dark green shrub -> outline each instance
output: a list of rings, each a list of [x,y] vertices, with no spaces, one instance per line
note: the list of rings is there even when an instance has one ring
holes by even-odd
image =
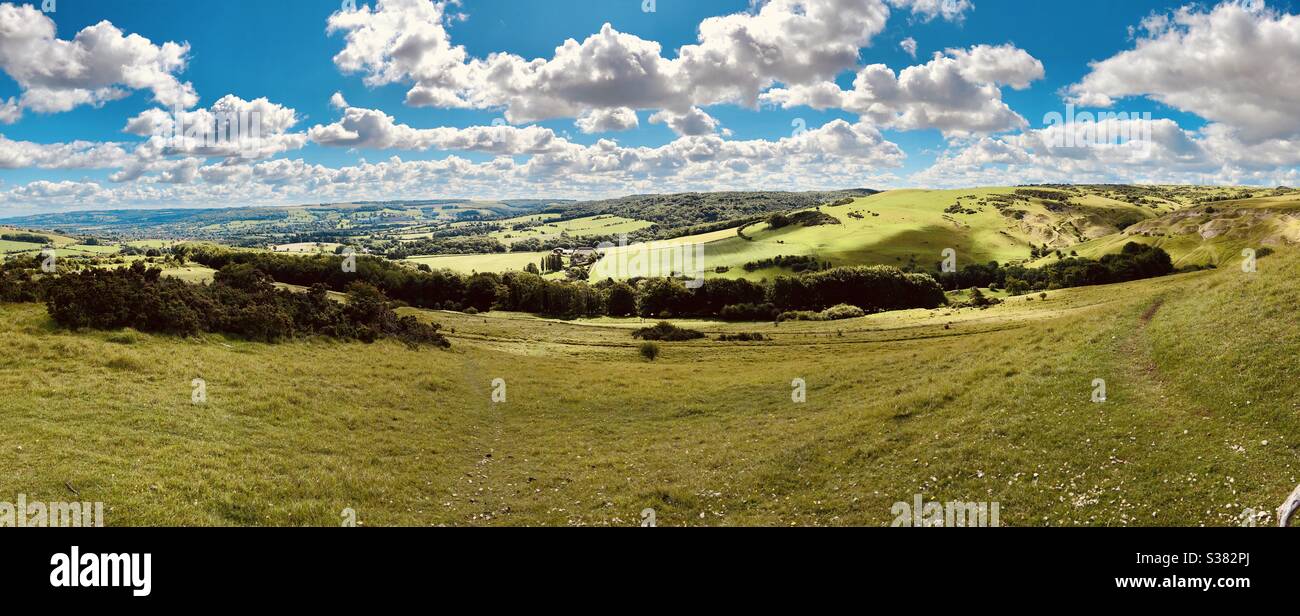
[[[779,313],[775,306],[769,303],[762,304],[736,304],[723,307],[718,316],[723,320],[736,322],[743,321],[770,321],[777,317]]]
[[[778,316],[778,321],[782,322],[789,321],[825,321],[826,317],[821,312],[809,311],[787,311]]]
[[[269,342],[306,335],[316,335],[369,342],[388,336],[412,345],[450,346],[437,324],[422,323],[412,317],[399,318],[382,292],[367,283],[355,282],[349,286],[346,305],[329,299],[324,285],[313,285],[306,293],[277,289],[263,273],[247,265],[234,264],[220,270],[213,285],[194,285],[172,278],[161,278],[161,270],[147,268],[139,261],[127,269],[90,269],[49,278],[44,298],[51,318],[63,328],[114,330],[129,328],[143,332],[190,336],[206,332],[226,334]]]
[[[865,312],[860,308],[845,304],[841,304],[825,310],[822,314],[827,320],[840,320],[865,317]]]
[[[652,327],[639,329],[634,332],[632,336],[643,340],[654,341],[679,342],[700,339],[706,337],[702,332],[681,328],[667,322],[661,322]]]
[[[642,343],[639,348],[640,355],[647,360],[652,362],[656,360],[660,354],[660,347],[653,342],[647,342]]]

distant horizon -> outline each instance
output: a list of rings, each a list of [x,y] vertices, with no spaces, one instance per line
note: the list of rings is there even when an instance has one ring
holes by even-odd
[[[957,191],[970,189],[1005,188],[1058,185],[1077,186],[1108,185],[1104,184],[1059,182],[1036,184],[1010,184],[952,187],[903,187],[884,189],[861,187],[805,190],[797,191],[767,190],[762,189],[632,193],[590,198],[558,197],[518,197],[495,198],[473,197],[424,197],[418,198],[354,200],[334,202],[254,205],[247,204],[219,206],[215,205],[186,205],[125,207],[94,209],[61,208],[20,215],[0,214],[0,226],[6,221],[27,219],[48,215],[114,213],[118,212],[183,210],[189,211],[245,209],[268,209],[341,206],[350,204],[363,205],[386,203],[409,204],[429,201],[499,203],[523,201],[547,201],[577,203],[584,203],[643,196],[660,195],[738,193],[827,193],[860,190],[868,190],[880,193],[912,190],[917,191]],[[1282,185],[1274,186],[1230,184],[1121,184],[1117,185],[1217,188],[1262,189],[1290,188]]]

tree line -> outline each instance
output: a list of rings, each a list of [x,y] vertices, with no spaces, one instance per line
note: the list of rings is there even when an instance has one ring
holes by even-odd
[[[758,282],[717,278],[693,286],[678,278],[653,278],[593,283],[549,280],[530,272],[460,274],[421,266],[417,268],[370,256],[296,255],[242,251],[203,245],[174,247],[175,254],[218,270],[211,285],[195,285],[162,276],[162,271],[139,262],[123,268],[63,269],[54,275],[41,272],[38,257],[11,259],[0,265],[0,302],[44,302],[53,320],[64,328],[131,329],[186,336],[205,332],[231,334],[268,342],[310,334],[365,342],[391,337],[413,345],[448,346],[437,324],[425,324],[412,317],[397,317],[392,302],[421,308],[473,312],[504,310],[570,318],[586,317],[715,318],[738,321],[771,320],[783,314],[858,309],[865,313],[946,305],[945,288],[1004,287],[1013,292],[1116,283],[1173,273],[1170,255],[1158,248],[1129,242],[1120,253],[1099,259],[1069,258],[1038,268],[1004,267],[994,263],[968,266],[957,272],[935,274],[908,272],[889,266],[840,267]],[[276,282],[308,287],[307,292],[293,292],[276,287]],[[329,290],[348,294],[345,303],[330,300]]]
[[[995,262],[968,265],[956,272],[941,272],[934,275],[945,290],[956,290],[977,287],[994,287],[1005,288],[1015,294],[1053,289],[1111,284],[1167,275],[1175,271],[1171,258],[1164,249],[1130,241],[1116,254],[1105,255],[1099,259],[1072,256],[1035,268],[1020,266],[1003,266]]]
[[[907,274],[893,267],[846,267],[782,277],[770,283],[714,278],[695,286],[674,278],[653,278],[624,281],[605,280],[595,283],[548,280],[532,272],[480,273],[467,275],[425,267],[413,268],[380,258],[355,256],[355,268],[344,268],[343,258],[329,255],[305,256],[233,251],[201,245],[191,251],[188,258],[217,270],[233,264],[249,264],[280,282],[305,286],[320,284],[337,291],[358,280],[373,285],[390,298],[420,308],[461,311],[507,310],[570,318],[601,316],[684,317],[719,317],[737,320],[767,320],[789,310],[822,310],[840,304],[856,305],[866,311],[937,307],[946,301],[941,287],[928,274]]]
[[[0,240],[7,241],[24,243],[47,244],[53,243],[48,237],[41,235],[30,233],[20,232],[18,233],[8,233],[0,234]]]
[[[11,260],[0,269],[0,302],[43,302],[55,323],[64,328],[109,330],[131,328],[144,332],[186,336],[208,333],[226,334],[270,343],[306,335],[369,342],[391,337],[412,346],[428,345],[445,348],[450,345],[437,324],[425,323],[413,317],[398,317],[386,295],[372,285],[355,280],[346,287],[346,302],[331,300],[326,285],[315,285],[303,293],[277,288],[269,276],[249,264],[232,264],[217,271],[213,284],[192,284],[162,275],[162,270],[138,262],[123,268],[92,268],[44,275],[35,261]]]
[[[659,239],[678,236],[683,229],[722,224],[728,229],[742,219],[762,220],[773,212],[802,210],[834,202],[839,205],[845,201],[877,193],[866,188],[840,191],[792,193],[788,192],[726,192],[637,195],[613,199],[572,204],[556,209],[571,217],[595,215],[614,215],[653,222],[660,230]]]

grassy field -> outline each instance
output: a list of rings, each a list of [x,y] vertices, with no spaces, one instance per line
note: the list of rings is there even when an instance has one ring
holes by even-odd
[[[173,277],[191,283],[210,283],[213,281],[216,271],[210,268],[199,265],[191,264],[187,264],[186,266],[165,268],[162,275]]]
[[[1287,252],[1262,259],[1257,275],[1228,269],[1016,299],[990,309],[907,311],[831,323],[690,324],[711,334],[757,330],[772,340],[758,343],[664,343],[660,360],[645,362],[629,332],[640,320],[553,321],[515,314],[471,315],[405,310],[445,324],[454,341],[451,351],[319,341],[269,345],[212,336],[187,340],[128,332],[73,333],[55,330],[39,305],[0,305],[0,387],[11,393],[0,400],[0,493],[40,500],[103,500],[109,525],[338,525],[342,509],[353,508],[363,525],[637,525],[643,508],[653,507],[660,525],[889,525],[892,505],[921,493],[927,500],[998,501],[1005,525],[1234,525],[1255,509],[1261,524],[1300,480],[1300,379],[1296,378],[1300,333],[1293,326],[1300,258]],[[194,378],[206,380],[207,403],[191,403]],[[1092,403],[1093,380],[1106,379],[1107,402]],[[792,402],[793,380],[807,382],[807,402]],[[494,379],[505,379],[507,401],[493,404]]]
[[[634,260],[657,263],[663,276],[687,269],[679,252],[683,245],[703,245],[705,277],[745,278],[756,281],[794,272],[774,266],[747,272],[745,264],[781,256],[812,256],[835,265],[915,265],[932,270],[949,247],[956,251],[958,268],[971,263],[1030,261],[1033,245],[1094,258],[1119,251],[1125,243],[1134,241],[1164,247],[1179,266],[1232,263],[1247,248],[1291,246],[1300,243],[1300,192],[1255,194],[1238,188],[1093,186],[1064,189],[1048,187],[1028,189],[1039,196],[1019,197],[1000,211],[996,202],[1025,189],[1002,187],[953,190],[895,190],[857,199],[851,204],[817,208],[841,224],[773,229],[763,222],[736,228],[683,237],[649,246],[637,244],[612,250],[591,270],[591,279],[623,278]],[[587,235],[630,232],[650,223],[611,216],[599,216],[543,225],[523,232],[499,231],[491,235],[506,243],[528,237],[551,238],[564,231],[577,240]],[[417,257],[412,260],[464,272],[496,272],[518,270],[541,258],[541,252],[516,255],[461,255],[441,257]],[[546,220],[554,215],[537,215],[501,221],[505,224]],[[1225,198],[1252,193],[1251,198],[1205,203],[1206,198]],[[1057,258],[1053,256],[1035,261],[1039,264]]]
[[[6,240],[0,240],[0,253],[9,254],[15,253],[38,252],[44,248],[44,245],[27,242],[18,242]]]
[[[112,255],[120,252],[120,245],[94,245],[74,244],[59,248],[60,252],[88,255]]]
[[[533,216],[507,220],[500,223],[507,228],[489,235],[508,245],[520,240],[535,239],[545,241],[562,237],[569,237],[577,241],[587,237],[627,234],[653,226],[651,222],[631,219],[610,215],[601,215],[548,223],[518,231],[510,229],[510,225],[528,221],[538,220],[541,216]]]
[[[724,229],[724,230],[643,244],[639,243],[607,249],[600,261],[593,266],[590,273],[591,280],[614,279],[627,278],[625,272],[634,270],[634,261],[640,260],[646,263],[669,264],[674,271],[682,269],[682,261],[695,258],[682,251],[685,246],[705,245],[705,259],[703,263],[709,267],[714,266],[710,256],[712,247],[727,239],[736,237],[737,229]],[[670,274],[661,270],[659,275]]]
[[[1025,213],[1021,219],[1005,216],[992,206],[979,201],[993,195],[1005,195],[1015,191],[1009,187],[944,191],[894,190],[858,200],[848,205],[819,208],[822,212],[839,220],[842,224],[774,229],[763,223],[745,228],[746,238],[734,236],[705,247],[709,270],[719,266],[731,268],[726,276],[756,278],[785,272],[775,270],[746,273],[741,267],[747,263],[780,256],[812,255],[836,265],[904,265],[913,261],[929,269],[942,260],[944,249],[955,249],[959,264],[1018,261],[1029,258],[1031,245],[1069,245],[1081,237],[1104,236],[1115,232],[1114,221],[1124,216],[1140,219],[1155,215],[1140,208],[1092,194],[1074,201],[1069,212],[1053,212],[1036,199],[1015,207]],[[950,213],[946,210],[957,203],[965,213]]]
[[[335,254],[337,249],[343,244],[333,243],[310,243],[281,244],[273,247],[274,252],[291,253],[316,254]]]
[[[134,241],[126,242],[126,244],[132,247],[144,249],[158,249],[169,248],[182,242],[175,240],[138,240]]]
[[[75,245],[54,246],[57,256],[81,256],[98,257],[116,255],[121,249],[117,246],[97,246]],[[31,243],[0,241],[0,253],[10,256],[25,255],[37,255],[48,246]]]
[[[772,230],[765,223],[745,229],[751,240],[736,237],[708,246],[709,264],[738,268],[747,262],[783,255],[815,255],[836,264],[906,264],[911,257],[925,264],[942,260],[941,251],[952,247],[972,262],[1005,261],[1028,256],[1029,246],[1024,236],[1002,233],[1007,227],[1007,220],[992,208],[970,215],[948,216],[943,211],[965,194],[978,194],[971,191],[890,191],[843,206],[823,207],[821,211],[840,220],[842,224],[811,227],[789,227]],[[854,212],[861,214],[863,219],[848,216]]]
[[[529,263],[540,265],[541,260],[550,252],[513,252],[507,253],[456,255],[417,256],[406,259],[410,263],[427,265],[434,269],[449,269],[461,273],[523,271]]]
[[[1040,198],[1028,198],[1010,207],[1020,213],[1016,216],[1003,215],[991,202],[994,197],[1012,194],[1018,189],[1006,187],[940,191],[896,190],[858,199],[850,204],[817,208],[841,223],[808,227],[794,225],[774,230],[766,223],[747,225],[742,235],[733,229],[676,239],[672,244],[703,243],[706,277],[746,278],[755,281],[793,273],[790,269],[771,267],[747,271],[744,265],[780,256],[814,256],[833,265],[907,265],[914,262],[923,269],[934,269],[948,247],[956,251],[959,267],[972,263],[1028,261],[1032,246],[1050,246],[1067,250],[1082,242],[1099,255],[1118,251],[1124,243],[1120,228],[1135,221],[1147,221],[1184,210],[1188,205],[1173,201],[1150,207],[1138,207],[1099,190],[1059,194],[1069,207],[1050,206]],[[664,257],[671,249],[644,249],[636,245],[610,253],[615,257],[641,250],[646,260],[675,262],[674,257]],[[619,259],[606,258],[592,270],[593,279],[617,277]]]
[[[23,229],[8,226],[0,225],[0,234],[24,233],[43,236],[51,241],[56,247],[60,246],[64,246],[77,243],[77,239],[44,231]]]

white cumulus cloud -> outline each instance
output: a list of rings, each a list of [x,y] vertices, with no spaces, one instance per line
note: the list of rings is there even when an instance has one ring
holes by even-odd
[[[407,104],[449,108],[504,108],[510,122],[525,123],[557,118],[589,117],[594,109],[662,110],[679,117],[693,114],[692,109],[725,103],[755,106],[761,93],[777,83],[800,85],[828,80],[857,64],[860,50],[884,29],[892,5],[929,17],[958,18],[970,4],[913,0],[775,0],[759,3],[754,10],[705,19],[699,26],[697,43],[682,46],[669,58],[659,43],[618,31],[609,24],[582,40],[568,39],[548,58],[527,59],[511,53],[496,53],[484,58],[472,58],[463,46],[454,43],[448,29],[448,2],[429,0],[378,0],[375,6],[338,12],[329,17],[328,32],[345,34],[345,47],[333,59],[344,73],[362,73],[369,86],[411,82]]]
[[[99,105],[128,96],[132,90],[149,90],[160,105],[187,108],[197,103],[197,96],[189,82],[181,83],[175,74],[184,70],[189,52],[189,44],[169,42],[158,45],[137,34],[125,34],[110,22],[103,21],[83,29],[71,39],[58,39],[54,21],[31,5],[0,4],[0,69],[17,82],[22,92],[21,97],[0,104],[0,120],[11,123],[20,117],[22,108],[43,113],[65,112],[82,105]]]
[[[1285,14],[1262,8],[1262,3],[1227,2],[1207,11],[1193,5],[1146,19],[1134,48],[1093,64],[1090,73],[1067,90],[1073,99],[1081,104],[1108,107],[1124,97],[1144,96],[1231,128],[1245,144],[1300,136],[1300,45],[1300,16]]]
[[[992,133],[1026,127],[1028,123],[1003,101],[1001,87],[1024,88],[1045,75],[1042,63],[1023,50],[1010,45],[996,46],[978,45],[969,49],[950,49],[925,64],[908,67],[897,73],[883,64],[868,65],[859,71],[850,90],[844,90],[831,81],[770,90],[761,97],[764,102],[787,108],[806,106],[816,109],[838,108],[857,113],[882,126],[906,130],[937,129],[950,137]]]

